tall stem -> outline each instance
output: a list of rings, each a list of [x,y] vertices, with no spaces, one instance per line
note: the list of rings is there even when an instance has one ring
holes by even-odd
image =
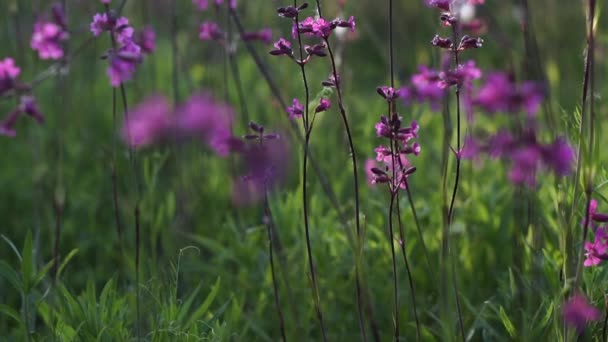
[[[457,141],[456,166],[456,170],[454,185],[447,215],[448,232],[453,223],[454,205],[457,194],[460,179],[461,161],[460,155],[461,145],[461,119],[460,96],[461,86],[459,82],[456,86],[456,104],[457,122],[456,137]],[[452,266],[453,288],[455,293],[455,297],[457,308],[458,320],[461,337],[464,342],[466,340],[461,307],[458,288],[455,262],[454,258],[451,258]],[[457,25],[453,23],[452,27],[453,31],[453,46],[452,50],[455,64],[455,71],[459,66],[459,53],[457,43],[459,37]],[[449,253],[449,245],[448,240],[446,240],[448,253]]]
[[[275,302],[275,307],[279,320],[279,324],[282,338],[283,342],[287,341],[285,326],[284,317],[281,306],[279,292],[276,277],[274,258],[273,235],[273,230],[274,222],[268,199],[268,193],[265,189],[264,200],[264,222],[267,227],[268,244],[268,248],[271,270],[271,274],[273,286],[273,290]]]

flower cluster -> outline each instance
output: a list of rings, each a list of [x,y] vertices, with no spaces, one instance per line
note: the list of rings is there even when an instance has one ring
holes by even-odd
[[[69,34],[67,30],[67,23],[64,11],[61,5],[55,4],[52,8],[53,21],[45,18],[38,19],[35,24],[30,44],[32,49],[38,52],[39,57],[42,59],[48,59],[57,60],[64,57],[63,42],[69,38]]]
[[[558,176],[564,176],[570,173],[572,168],[575,157],[574,151],[565,140],[560,138],[549,144],[544,144],[538,141],[535,128],[531,127],[515,136],[507,130],[502,130],[495,134],[488,137],[483,142],[470,136],[466,138],[464,147],[460,156],[465,159],[477,159],[482,152],[492,158],[501,158],[510,161],[511,165],[508,175],[511,182],[516,185],[536,186],[536,176],[539,170],[543,168],[551,170]]]
[[[15,126],[19,117],[25,114],[31,117],[40,123],[44,123],[44,116],[38,107],[34,97],[28,94],[28,87],[18,83],[17,79],[21,72],[21,70],[15,63],[11,57],[0,60],[0,96],[10,91],[14,91],[20,98],[19,104],[6,116],[4,120],[0,121],[0,135],[12,137],[16,136]]]
[[[147,27],[140,33],[136,35],[133,27],[129,24],[129,20],[125,17],[117,17],[112,11],[108,10],[104,13],[99,13],[94,16],[89,29],[96,38],[104,32],[108,32],[112,39],[112,47],[108,52],[105,57],[109,62],[109,66],[107,70],[107,74],[113,87],[117,87],[126,81],[131,79],[137,67],[143,61],[143,55],[153,52],[155,47],[155,35],[151,28]]]
[[[590,321],[596,321],[601,318],[601,314],[599,310],[590,304],[583,294],[576,294],[566,302],[563,307],[562,314],[565,322],[570,325],[576,328],[579,334],[583,331],[586,323]]]
[[[420,145],[415,141],[418,137],[419,125],[413,120],[409,126],[403,126],[401,117],[393,109],[395,104],[395,100],[400,96],[400,92],[391,87],[385,86],[377,88],[378,94],[386,100],[392,113],[390,117],[382,115],[380,121],[375,126],[377,137],[388,139],[389,147],[382,145],[375,148],[376,157],[375,161],[371,159],[367,160],[365,168],[369,184],[388,184],[390,192],[394,194],[400,189],[406,189],[408,185],[407,180],[410,175],[415,172],[416,168],[411,165],[407,157],[412,154],[418,156],[421,151]]]
[[[327,56],[327,40],[335,29],[339,27],[347,28],[354,32],[357,23],[352,15],[348,20],[344,20],[337,18],[330,21],[320,17],[308,17],[302,21],[298,20],[301,11],[309,6],[305,3],[298,7],[290,6],[277,8],[278,15],[285,18],[292,19],[292,39],[297,40],[299,35],[314,38],[318,38],[321,40],[309,45],[304,45],[303,49],[307,56],[298,59],[295,55],[292,49],[292,44],[286,38],[281,38],[274,43],[274,49],[270,51],[270,54],[277,56],[285,55],[291,58],[299,65],[304,65],[310,61],[312,57],[323,57]]]
[[[597,200],[591,200],[588,212],[582,222],[583,227],[591,228],[594,232],[594,242],[586,241],[584,245],[586,258],[584,262],[584,266],[589,267],[598,265],[604,260],[608,260],[608,226],[599,226],[598,223],[604,223],[608,222],[608,214],[597,212]],[[587,219],[589,219],[590,223],[587,223]]]
[[[207,93],[200,93],[192,96],[173,112],[167,100],[163,96],[155,95],[145,100],[130,112],[122,127],[122,137],[128,145],[137,148],[142,148],[171,137],[178,137],[183,140],[191,138],[200,139],[213,149],[219,156],[226,156],[232,149],[232,136],[230,131],[234,114],[232,108],[225,104],[217,102]]]

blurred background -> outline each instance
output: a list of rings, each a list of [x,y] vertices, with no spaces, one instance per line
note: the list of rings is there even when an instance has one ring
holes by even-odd
[[[59,73],[32,89],[46,120],[43,126],[25,118],[18,121],[16,138],[0,137],[0,234],[20,251],[29,232],[33,235],[33,262],[41,267],[53,258],[56,227],[61,225],[60,252],[62,258],[76,250],[60,276],[61,285],[79,302],[99,304],[100,291],[112,278],[115,307],[96,317],[69,316],[67,308],[56,312],[62,324],[76,331],[74,340],[90,340],[105,326],[102,341],[134,338],[134,252],[133,207],[139,197],[141,208],[141,283],[142,327],[150,340],[219,340],[274,341],[280,338],[274,304],[262,203],[235,205],[233,187],[239,164],[232,156],[222,157],[195,140],[178,145],[161,144],[137,151],[140,192],[136,191],[127,149],[119,134],[123,109],[114,123],[112,112],[113,92],[105,72],[107,62],[101,58],[110,46],[105,36],[90,41],[89,25],[94,14],[104,10],[99,1],[68,0],[69,52],[79,51]],[[301,148],[287,117],[244,45],[237,39],[233,56],[245,96],[240,100],[234,70],[218,43],[198,40],[199,23],[214,20],[226,31],[237,32],[224,7],[201,12],[188,0],[127,1],[122,13],[137,30],[149,24],[157,34],[156,51],[145,59],[132,80],[124,85],[131,108],[151,94],[162,94],[180,104],[202,89],[235,109],[234,135],[247,135],[250,119],[283,136],[290,150],[288,179],[271,193],[269,201],[283,249],[278,254],[279,282],[288,335],[292,340],[320,340],[309,286],[301,204]],[[526,317],[533,325],[528,336],[556,336],[560,323],[557,299],[561,292],[560,205],[570,200],[561,190],[563,180],[548,174],[540,176],[529,230],[524,231],[525,243],[534,230],[541,241],[527,245],[515,237],[520,192],[507,181],[505,164],[494,159],[481,163],[465,162],[452,235],[465,323],[470,340],[511,340],[525,323],[513,284],[523,277],[528,294]],[[463,60],[473,59],[484,72],[500,70],[512,73],[519,80],[535,80],[547,84],[548,94],[540,115],[539,139],[564,136],[575,142],[583,78],[586,38],[584,3],[580,1],[534,0],[526,4],[525,0],[502,1],[486,0],[475,15],[484,22],[483,48],[463,53]],[[365,259],[366,291],[384,341],[392,334],[391,305],[392,301],[390,244],[386,240],[388,194],[365,183],[363,165],[379,142],[373,127],[386,108],[374,89],[389,82],[387,9],[385,2],[358,0],[322,1],[326,18],[355,16],[356,31],[331,38],[338,56],[347,107],[360,163],[362,221],[366,232]],[[438,274],[442,224],[441,171],[443,128],[442,114],[426,105],[399,106],[402,117],[419,122],[422,153],[414,162],[418,170],[409,180],[431,262],[427,266],[406,199],[400,203],[424,340],[438,340],[440,335]],[[311,231],[321,297],[331,342],[359,339],[354,290],[353,251],[341,222],[315,173],[309,173]],[[398,85],[407,83],[420,64],[440,67],[441,53],[429,43],[435,34],[450,35],[440,24],[439,12],[418,1],[394,1],[395,65]],[[29,82],[56,64],[40,60],[29,44],[35,20],[51,9],[53,1],[0,1],[0,58],[13,57],[22,70],[20,80]],[[331,110],[319,115],[312,141],[312,152],[344,211],[352,218],[354,210],[350,159],[336,102]],[[289,4],[273,1],[240,1],[237,12],[248,31],[271,27],[274,39],[290,37],[291,22],[276,15],[276,8]],[[269,56],[272,45],[254,41],[253,46],[287,102],[304,95],[298,67],[287,59]],[[602,75],[608,74],[606,19],[600,2],[596,54],[596,105],[601,162],[607,159],[603,152],[607,86]],[[65,308],[68,295],[54,299],[49,292],[51,278],[45,277],[30,297],[30,304],[37,313],[30,323],[36,340],[47,340],[59,326],[49,317],[50,307]],[[181,307],[192,294],[191,315],[214,290],[213,302],[192,326],[180,325],[168,308]],[[405,268],[400,267],[403,336],[414,339],[415,331]],[[323,93],[321,82],[331,74],[328,59],[317,59],[307,65],[313,99]],[[0,302],[21,312],[25,307],[20,293],[0,277]],[[23,340],[22,328],[5,315],[0,315],[0,334],[9,340]],[[7,241],[0,241],[0,259],[18,270],[19,260]],[[117,186],[119,215],[125,230],[118,235],[112,187]],[[1,98],[0,117],[15,107],[15,98]],[[513,261],[519,254],[531,262],[529,269],[514,269]],[[497,130],[494,119],[482,119],[479,128]],[[606,280],[606,272],[599,270],[588,281]],[[603,169],[598,169],[598,183],[607,178]],[[598,288],[595,298],[601,302],[603,290]],[[305,15],[313,15],[312,2]]]

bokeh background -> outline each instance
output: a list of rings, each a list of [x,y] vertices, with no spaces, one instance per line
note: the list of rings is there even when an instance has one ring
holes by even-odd
[[[0,137],[0,234],[20,251],[29,231],[33,237],[33,261],[40,268],[53,258],[58,203],[62,203],[60,247],[62,258],[76,250],[60,276],[61,290],[52,290],[50,277],[44,277],[27,301],[6,280],[0,277],[0,302],[21,313],[28,304],[35,313],[30,322],[35,340],[49,340],[59,330],[66,340],[126,340],[134,337],[135,306],[133,207],[136,197],[128,155],[112,116],[112,91],[105,73],[106,62],[100,58],[109,46],[103,36],[90,43],[61,70],[62,76],[47,79],[33,90],[47,121],[44,125],[21,119],[16,138]],[[273,300],[266,236],[261,203],[238,207],[233,200],[233,180],[238,171],[233,157],[221,158],[203,145],[194,141],[179,145],[158,145],[138,152],[138,171],[141,181],[142,268],[140,277],[143,330],[148,340],[208,340],[273,341],[280,338]],[[560,240],[564,227],[559,205],[573,200],[563,193],[563,181],[549,174],[540,176],[533,205],[528,205],[528,226],[520,228],[522,193],[508,182],[504,162],[488,161],[476,164],[465,162],[452,235],[467,334],[473,340],[510,340],[526,329],[528,337],[557,336],[560,330],[561,266]],[[230,65],[218,44],[198,40],[198,24],[211,19],[236,32],[225,11],[198,12],[190,1],[127,1],[123,12],[137,29],[150,24],[157,33],[157,49],[140,67],[134,79],[125,85],[130,106],[157,92],[181,102],[202,89],[233,106],[236,113],[235,135],[247,134],[246,122],[253,120],[282,135],[290,147],[289,178],[270,195],[270,204],[283,249],[279,254],[279,282],[289,338],[293,340],[320,340],[308,280],[301,206],[301,147],[291,132],[288,119],[243,44],[237,45],[234,56],[245,93],[248,118],[244,115]],[[585,20],[584,1],[533,0],[529,2],[530,21],[524,26],[524,1],[487,1],[476,13],[487,25],[482,49],[465,52],[463,59],[473,59],[484,71],[499,70],[511,72],[519,79],[545,81],[550,91],[542,110],[540,136],[545,140],[560,134],[575,142],[584,68]],[[422,153],[414,162],[418,170],[409,180],[432,264],[427,266],[407,201],[400,203],[425,341],[441,339],[438,274],[442,223],[441,170],[443,129],[442,114],[425,105],[400,106],[401,116],[419,121]],[[333,1],[322,1],[328,17],[355,15],[357,31],[336,42],[347,105],[361,170],[378,142],[373,125],[386,108],[374,88],[388,83],[388,31],[386,2],[361,0]],[[310,175],[311,231],[322,302],[331,342],[359,339],[354,290],[353,252],[343,226],[314,173]],[[365,274],[371,306],[384,341],[392,335],[391,257],[386,235],[388,194],[361,181],[361,212],[366,235]],[[447,35],[435,10],[418,1],[394,1],[395,66],[398,84],[405,84],[421,64],[439,67],[441,55],[429,42],[436,33]],[[31,80],[53,64],[39,59],[29,46],[33,23],[53,2],[7,0],[0,2],[0,58],[12,56],[22,69],[21,80]],[[350,158],[337,107],[320,115],[311,148],[342,207],[349,215],[354,211]],[[606,19],[600,3],[596,52],[596,94],[601,162],[607,159],[603,151],[608,89],[603,76],[608,74]],[[276,16],[276,8],[287,3],[268,1],[241,1],[238,11],[248,29],[272,28],[274,39],[290,35],[290,22]],[[253,44],[286,100],[304,96],[298,68],[286,59],[269,56],[270,45]],[[93,15],[103,10],[98,1],[67,1],[71,34],[68,52],[91,38],[88,26]],[[405,269],[400,267],[403,336],[414,339],[415,331]],[[319,59],[307,66],[314,98],[322,89],[320,82],[330,74],[329,61]],[[5,314],[0,316],[0,340],[23,341],[23,329]],[[590,273],[586,283],[597,285],[591,298],[601,308],[607,273],[600,269]],[[125,231],[118,236],[113,208],[112,167],[116,167],[120,214]],[[17,270],[20,262],[7,241],[0,241],[0,259]],[[15,99],[0,99],[0,116],[11,111]],[[211,292],[213,299],[193,323],[189,321]],[[495,131],[496,120],[481,119],[478,127]],[[513,260],[521,257],[528,261],[526,269],[515,269]],[[527,46],[522,28],[526,27],[535,44]],[[607,177],[599,168],[597,184]],[[523,278],[524,300],[517,288]],[[119,151],[114,165],[113,149]]]

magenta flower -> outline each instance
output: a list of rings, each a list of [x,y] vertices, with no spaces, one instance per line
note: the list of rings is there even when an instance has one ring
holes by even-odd
[[[331,106],[330,100],[326,98],[321,98],[319,103],[317,107],[315,109],[315,113],[323,112],[329,109]]]
[[[576,294],[566,302],[563,307],[562,313],[564,320],[567,324],[575,327],[580,334],[584,329],[586,324],[590,321],[596,321],[600,319],[601,315],[600,311],[590,304],[583,294]]]
[[[15,137],[16,135],[15,125],[21,113],[18,109],[16,109],[9,113],[9,115],[1,122],[0,123],[0,135],[11,137]]]
[[[106,31],[110,31],[114,35],[114,39],[121,45],[125,45],[132,41],[134,30],[129,24],[129,20],[125,17],[113,18],[104,12],[103,14],[95,14],[92,22],[90,25],[90,29],[94,36],[97,37]]]
[[[526,111],[530,117],[535,115],[539,108],[543,98],[543,93],[541,87],[537,84],[533,82],[525,82],[518,86],[504,73],[492,73],[486,79],[485,84],[480,87],[473,99],[473,103],[489,113],[504,112],[513,112]]]
[[[203,22],[199,27],[199,39],[204,41],[208,41],[213,40],[218,41],[224,38],[224,34],[217,23],[213,22]]]
[[[314,36],[325,39],[328,38],[333,30],[337,25],[337,23],[333,23],[328,21],[321,17],[317,18],[309,17],[304,20],[300,22],[298,29],[299,32],[308,36]]]
[[[44,123],[44,117],[42,113],[39,109],[33,97],[25,95],[20,98],[20,102],[16,109],[9,113],[9,114],[0,124],[0,134],[5,136],[12,137],[16,136],[15,126],[18,119],[21,115],[25,114],[31,117],[40,123]]]
[[[242,39],[248,41],[255,41],[257,40],[262,42],[266,44],[268,44],[272,42],[272,30],[269,28],[265,28],[261,30],[254,32],[247,32],[243,34]]]
[[[69,35],[62,27],[54,23],[41,21],[36,23],[34,27],[34,31],[32,36],[30,45],[33,50],[37,51],[41,59],[49,59],[56,60],[62,58],[64,54],[62,42],[68,39]]]
[[[8,57],[0,61],[0,94],[1,94],[13,88],[15,84],[15,79],[20,75],[21,69],[15,65],[14,59]]]
[[[293,98],[293,105],[289,107],[286,109],[290,119],[295,120],[293,119],[301,118],[304,112],[304,108],[302,104],[299,102],[297,98]]]
[[[107,74],[113,87],[118,87],[123,83],[131,79],[135,71],[137,66],[142,61],[141,49],[138,45],[132,42],[122,47],[116,52],[110,50],[109,59],[110,65],[107,70]]]
[[[191,137],[198,138],[207,143],[219,156],[227,156],[231,149],[232,138],[231,129],[234,113],[232,108],[226,104],[217,102],[207,93],[201,93],[191,96],[186,103],[179,107],[176,113],[176,127],[178,135],[186,138]]]
[[[290,42],[283,38],[278,39],[274,44],[274,49],[270,51],[270,54],[275,56],[286,55],[291,56],[294,54],[293,53]]]
[[[159,95],[154,95],[144,100],[130,112],[122,127],[121,134],[124,141],[130,146],[136,148],[140,148],[148,146],[163,139],[169,133],[172,128],[171,117],[171,108],[166,98]]]
[[[111,0],[101,0],[101,3],[106,5],[110,4]]]
[[[150,26],[146,26],[141,31],[137,33],[134,40],[136,44],[140,46],[142,53],[146,54],[150,54],[154,52],[156,48],[156,34],[154,30]]]
[[[271,190],[284,182],[288,173],[290,151],[287,142],[279,139],[280,134],[266,133],[265,137],[274,137],[271,139],[255,140],[248,144],[239,152],[243,162],[243,176],[239,177],[234,183],[233,188],[233,201],[238,205],[245,205],[252,204],[263,199],[266,192]],[[262,134],[263,128],[256,134]]]
[[[206,10],[208,7],[208,0],[193,0],[193,3],[201,10]]]

